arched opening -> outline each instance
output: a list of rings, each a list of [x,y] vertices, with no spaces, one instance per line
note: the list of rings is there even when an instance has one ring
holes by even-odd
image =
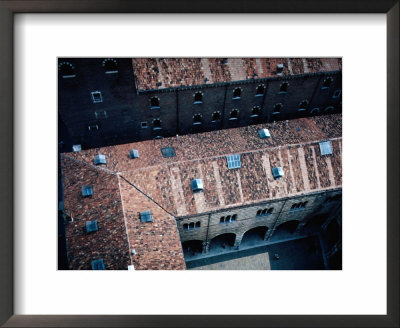
[[[327,219],[328,215],[326,214],[321,214],[311,217],[303,228],[303,230],[305,230],[309,232],[315,232],[320,230],[322,225]]]
[[[217,236],[211,239],[210,246],[210,252],[223,252],[229,250],[233,250],[234,248],[235,236],[236,238],[235,234],[231,233],[226,233]]]
[[[182,247],[185,259],[186,258],[187,258],[198,255],[202,253],[203,249],[202,241],[198,240],[189,240],[191,241],[186,241],[182,243]]]
[[[151,107],[159,107],[159,99],[156,97],[152,97],[150,101],[151,103]]]
[[[241,90],[240,88],[236,88],[235,90],[234,88],[233,97],[234,98],[240,98],[241,96]]]
[[[252,112],[250,117],[255,118],[257,118],[260,114],[260,108],[258,106],[254,106],[256,107],[253,107]]]
[[[104,67],[107,73],[108,72],[112,72],[117,71],[117,62],[115,60],[111,59],[107,59],[104,63]]]
[[[287,82],[285,82],[281,84],[280,88],[280,92],[282,93],[286,93],[289,85]]]
[[[277,227],[273,234],[271,238],[271,240],[278,240],[292,237],[300,221],[296,220],[292,220],[281,224]]]
[[[237,120],[238,118],[238,110],[235,109],[231,111],[230,116],[230,120]]]
[[[319,108],[313,108],[310,112],[310,114],[315,115],[319,114],[320,111]]]
[[[61,64],[59,69],[61,74],[61,76],[71,76],[75,75],[75,73],[73,67],[70,63],[65,63]]]
[[[331,85],[333,80],[331,79],[333,78],[328,77],[330,78],[328,78],[324,80],[322,88],[329,88]]]
[[[158,130],[156,129],[161,129],[161,120],[159,119],[155,119],[153,122],[153,129]]]
[[[328,114],[332,112],[333,112],[334,108],[333,106],[329,106],[324,109],[324,113]]]
[[[326,242],[329,249],[335,245],[340,239],[341,237],[341,228],[338,223],[336,219],[333,219],[329,224],[326,231],[325,236],[326,234]]]
[[[258,86],[256,90],[256,94],[257,96],[262,95],[264,94],[265,88],[263,85],[259,85],[261,86]]]
[[[197,103],[201,103],[202,101],[203,96],[201,92],[197,92],[194,97],[194,102]]]
[[[195,116],[194,114],[193,123],[195,125],[201,125],[202,123],[202,119],[200,114],[196,114]]]
[[[220,113],[221,112],[214,112],[212,115],[212,122],[220,121],[221,118]]]
[[[246,232],[243,236],[240,247],[246,246],[248,246],[246,247],[258,245],[264,243],[264,237],[268,230],[268,227],[264,226],[260,226],[251,229]]]

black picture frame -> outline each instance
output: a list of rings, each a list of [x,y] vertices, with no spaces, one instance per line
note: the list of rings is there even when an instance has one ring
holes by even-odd
[[[241,326],[252,327],[399,327],[399,190],[399,9],[399,0],[307,0],[273,0],[269,1],[245,0],[216,1],[212,0],[194,1],[176,0],[172,1],[160,0],[147,1],[109,0],[77,1],[69,0],[40,0],[36,1],[0,0],[0,62],[2,66],[0,77],[0,145],[2,152],[0,160],[0,323],[6,327],[111,327],[160,327],[164,326],[181,327],[213,326],[237,327]],[[13,280],[13,205],[14,198],[13,177],[13,22],[15,13],[123,13],[291,13],[385,13],[387,18],[387,244],[387,315],[315,315],[295,315],[285,316],[281,315],[227,316],[222,315],[206,316],[199,315],[195,316],[181,315],[160,316],[154,315],[112,316],[64,315],[14,315]]]

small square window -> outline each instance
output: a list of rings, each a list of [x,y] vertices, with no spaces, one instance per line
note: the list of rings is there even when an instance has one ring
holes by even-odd
[[[140,221],[143,223],[149,222],[153,222],[153,218],[151,212],[149,211],[143,211],[145,212],[140,212]]]
[[[105,270],[105,266],[103,260],[104,259],[97,259],[99,260],[95,260],[91,262],[92,270]]]
[[[93,103],[98,103],[103,102],[102,95],[100,91],[94,91],[96,92],[91,92],[92,99]]]
[[[93,191],[92,186],[83,186],[82,189],[82,196],[85,197],[91,196],[93,195]]]
[[[147,121],[143,121],[145,122],[141,122],[141,128],[148,128],[148,124]]]
[[[232,169],[241,168],[241,162],[239,153],[234,155],[230,155],[226,157],[227,159],[228,169]]]
[[[87,233],[94,232],[98,231],[98,225],[97,220],[93,220],[95,221],[86,221],[86,231]]]
[[[161,150],[163,157],[175,157],[176,155],[174,147],[164,147],[166,148],[162,148]]]

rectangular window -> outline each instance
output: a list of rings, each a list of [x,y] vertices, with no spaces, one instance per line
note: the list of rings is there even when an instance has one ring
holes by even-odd
[[[147,121],[143,122],[141,122],[141,128],[147,128],[148,126]]]
[[[102,95],[100,91],[94,91],[96,92],[91,92],[92,99],[93,103],[98,103],[103,102],[102,97]]]

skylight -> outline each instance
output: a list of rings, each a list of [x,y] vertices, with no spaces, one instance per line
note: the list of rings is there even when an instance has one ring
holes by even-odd
[[[198,192],[203,190],[203,183],[201,179],[195,179],[191,181],[191,187],[193,192]]]
[[[92,270],[105,270],[105,266],[103,260],[104,259],[97,259],[99,260],[94,260],[91,262]]]
[[[162,148],[161,150],[163,157],[174,157],[176,156],[174,147],[164,147],[166,148]]]
[[[98,225],[96,220],[92,220],[94,221],[86,221],[86,231],[87,233],[94,232],[98,231]]]
[[[274,179],[280,180],[284,175],[284,173],[282,167],[274,167],[273,169],[272,167],[272,172]]]
[[[140,220],[142,223],[149,222],[153,222],[153,218],[151,212],[149,211],[143,211],[145,212],[140,212]]]
[[[261,139],[270,138],[270,133],[268,129],[259,129],[258,132],[258,134]]]
[[[102,164],[106,164],[106,156],[104,155],[96,155],[94,159],[94,164],[97,165]]]
[[[139,154],[138,150],[134,149],[132,149],[131,151],[130,149],[129,156],[131,159],[134,158],[139,158]]]
[[[241,167],[241,163],[240,156],[239,154],[233,154],[235,155],[230,155],[226,156],[227,159],[228,169],[234,169],[239,168]]]
[[[320,147],[321,155],[331,155],[332,153],[332,149],[330,141],[319,142]]]
[[[93,191],[92,186],[83,186],[82,189],[82,196],[85,197],[91,196],[93,195]]]

